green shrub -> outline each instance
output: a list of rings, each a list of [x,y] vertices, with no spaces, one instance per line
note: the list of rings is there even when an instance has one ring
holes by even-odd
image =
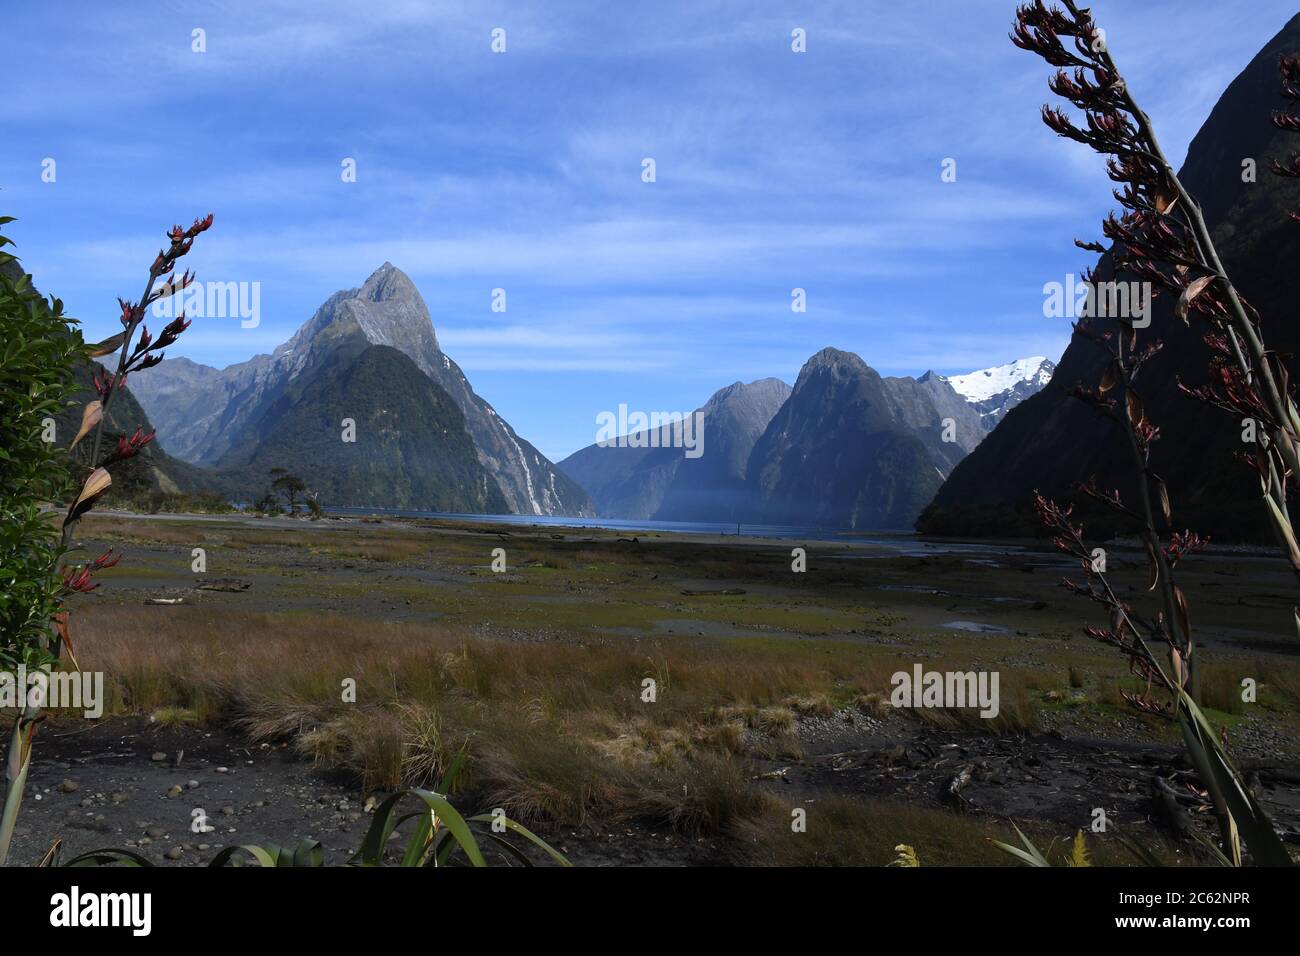
[[[75,488],[65,452],[56,441],[54,418],[69,406],[76,389],[73,377],[75,365],[85,357],[85,347],[73,321],[65,317],[59,299],[44,300],[32,287],[31,278],[18,268],[16,258],[4,251],[11,241],[0,234],[0,410],[0,570],[0,665],[11,670],[21,663],[30,670],[52,664],[55,641],[51,640],[51,621],[58,610],[62,583],[57,569],[63,549],[58,525],[48,510],[49,503],[65,501]],[[0,217],[0,227],[13,219]]]

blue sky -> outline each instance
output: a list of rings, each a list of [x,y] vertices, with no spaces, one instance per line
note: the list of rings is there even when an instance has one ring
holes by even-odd
[[[7,88],[0,100],[0,213],[21,218],[6,229],[41,290],[59,295],[93,339],[115,331],[115,296],[137,296],[163,228],[212,210],[218,221],[188,260],[205,280],[261,283],[261,325],[248,329],[232,318],[199,320],[173,351],[219,367],[276,347],[335,290],[357,286],[386,259],[408,272],[426,299],[442,346],[517,431],[555,459],[594,441],[596,414],[618,408],[690,411],[721,385],[772,375],[792,382],[804,360],[827,344],[858,353],[882,374],[959,373],[1038,353],[1058,357],[1068,338],[1067,322],[1042,317],[1043,285],[1089,264],[1071,239],[1098,237],[1098,220],[1114,205],[1099,160],[1041,125],[1047,67],[1007,41],[1014,2],[583,2],[413,2],[31,3],[7,3],[0,48]],[[1096,0],[1092,9],[1171,156],[1179,157],[1225,86],[1296,11],[1290,3],[1252,0],[1249,17],[1234,3]],[[807,289],[807,313],[790,311],[791,288]],[[356,158],[357,182],[340,181],[343,158]],[[506,289],[507,312],[490,311],[492,289]],[[657,182],[641,182],[642,158],[655,158]],[[806,30],[807,53],[790,51],[793,28]],[[491,30],[505,29],[506,53],[490,52]],[[207,53],[191,52],[192,29],[206,30]],[[957,182],[941,182],[943,159],[957,160]],[[56,159],[57,181],[41,182],[43,159]]]

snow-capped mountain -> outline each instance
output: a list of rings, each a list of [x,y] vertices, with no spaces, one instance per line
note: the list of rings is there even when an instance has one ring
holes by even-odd
[[[991,368],[975,371],[967,374],[942,377],[955,391],[974,406],[980,414],[984,427],[989,431],[1004,417],[1009,410],[1047,385],[1057,366],[1044,356],[1034,356]]]

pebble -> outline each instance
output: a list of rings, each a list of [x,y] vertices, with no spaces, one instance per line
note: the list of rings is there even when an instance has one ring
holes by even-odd
[[[162,762],[167,759],[167,755],[162,752],[154,752],[150,758],[152,762]]]
[[[184,851],[182,847],[178,846],[174,846],[167,851],[164,855],[167,859],[174,860],[179,860],[183,855]]]
[[[165,836],[166,832],[166,829],[158,826],[150,826],[145,830],[146,836],[153,838],[159,838]]]
[[[71,779],[65,779],[58,785],[57,789],[61,792],[66,793],[74,792],[79,789],[79,784]]]
[[[179,796],[183,792],[183,788],[178,784],[171,786],[166,793],[167,797],[172,798]]]

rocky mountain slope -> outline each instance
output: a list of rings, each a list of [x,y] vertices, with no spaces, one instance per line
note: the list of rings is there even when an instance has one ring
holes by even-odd
[[[459,367],[440,349],[426,304],[407,276],[387,262],[359,288],[333,294],[291,338],[272,352],[219,371],[184,359],[168,359],[152,371],[163,373],[152,381],[142,381],[136,395],[174,438],[173,447],[190,460],[226,472],[243,472],[258,460],[257,444],[272,434],[289,406],[309,396],[303,382],[341,349],[360,356],[360,345],[385,345],[405,355],[458,408],[477,460],[496,484],[508,510],[515,513],[585,515],[593,513],[588,496],[509,426],[472,388]],[[417,431],[438,432],[446,422],[439,408],[428,422],[410,422]],[[325,447],[318,472],[342,462]],[[456,494],[489,501],[493,495],[467,487]]]
[[[236,448],[230,455],[242,459],[239,467],[225,474],[227,479],[250,491],[269,483],[269,470],[282,467],[301,477],[323,502],[339,505],[475,513],[504,513],[508,508],[497,482],[480,462],[460,411],[445,390],[438,387],[402,352],[389,346],[351,344],[332,351],[317,370],[306,376],[300,395],[248,449]],[[343,441],[340,422],[352,421],[355,441]]]
[[[951,469],[982,437],[978,413],[937,376],[925,381],[903,378],[883,378],[856,355],[828,348],[814,355],[802,368],[791,395],[753,447],[746,477],[753,490],[756,508],[750,519],[768,523],[864,529],[894,529],[908,527]],[[945,440],[944,418],[953,418],[952,441]]]

